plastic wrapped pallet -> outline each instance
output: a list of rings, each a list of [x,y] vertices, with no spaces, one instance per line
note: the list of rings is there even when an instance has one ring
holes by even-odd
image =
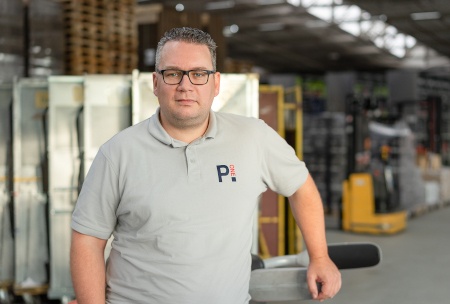
[[[400,159],[399,160],[399,173],[400,195],[400,205],[407,210],[412,210],[424,204],[426,199],[425,194],[426,193],[420,170],[416,165],[415,137],[413,132],[408,128],[406,122],[399,122],[395,127],[406,130],[405,135],[401,137],[399,148]]]
[[[425,191],[426,205],[432,207],[439,205],[440,201],[440,183],[436,181],[425,181],[424,183],[425,187]]]

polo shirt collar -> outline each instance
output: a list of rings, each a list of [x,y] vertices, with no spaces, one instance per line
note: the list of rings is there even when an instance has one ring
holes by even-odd
[[[214,111],[210,110],[209,123],[208,127],[205,133],[204,138],[208,139],[209,138],[215,138],[217,131],[217,120],[216,115]]]
[[[169,145],[173,147],[181,147],[186,146],[189,144],[175,139],[170,136],[165,130],[162,126],[159,118],[160,108],[158,108],[155,113],[155,114],[150,117],[148,126],[148,130],[151,135],[156,139],[166,145]],[[217,121],[215,113],[211,109],[210,111],[209,124],[204,136],[196,141],[194,143],[201,143],[206,139],[215,138],[217,131]]]

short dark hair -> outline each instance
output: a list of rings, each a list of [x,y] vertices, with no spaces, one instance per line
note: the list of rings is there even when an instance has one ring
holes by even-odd
[[[217,46],[215,42],[209,34],[199,29],[195,28],[185,27],[179,28],[174,28],[166,32],[163,36],[158,43],[156,52],[155,65],[156,69],[158,69],[162,50],[165,44],[170,41],[180,41],[202,45],[206,45],[210,51],[213,69],[216,70],[216,50]]]

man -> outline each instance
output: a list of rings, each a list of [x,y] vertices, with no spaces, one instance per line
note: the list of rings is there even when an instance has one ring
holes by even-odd
[[[248,289],[251,265],[252,219],[257,212],[259,197],[268,187],[288,197],[295,217],[304,236],[311,262],[308,271],[308,284],[313,297],[320,301],[333,297],[340,288],[340,273],[328,256],[324,228],[323,209],[319,194],[303,162],[299,161],[291,147],[273,130],[260,120],[211,111],[212,100],[219,93],[220,73],[216,71],[216,45],[209,35],[197,29],[177,28],[167,32],[158,45],[156,56],[156,71],[153,76],[154,93],[159,99],[160,107],[154,116],[119,133],[101,147],[86,178],[72,217],[73,234],[71,252],[71,265],[73,281],[78,304],[112,303],[148,303],[243,304],[249,301]],[[103,252],[111,233],[114,237],[112,249],[105,268]],[[318,292],[316,282],[322,283],[322,292]]]

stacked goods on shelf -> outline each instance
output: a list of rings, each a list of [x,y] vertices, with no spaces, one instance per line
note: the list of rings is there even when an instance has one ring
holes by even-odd
[[[423,207],[427,208],[432,207],[438,207],[450,199],[448,195],[448,180],[449,174],[448,167],[442,167],[442,158],[439,154],[423,150],[418,154],[416,162],[420,169],[424,185],[425,185],[425,204]]]
[[[314,178],[323,201],[325,205],[325,209],[330,213],[337,210],[341,200],[342,190],[342,183],[346,176],[347,169],[346,160],[346,143],[347,141],[345,129],[345,114],[337,112],[324,112],[317,114],[304,113],[303,120],[303,149],[304,159],[308,166],[309,171]]]
[[[416,141],[415,133],[411,131],[407,123],[403,121],[399,121],[396,126],[397,128],[406,130],[400,138],[398,146],[396,148],[398,155],[398,169],[400,196],[400,205],[409,212],[412,213],[421,208],[426,200],[425,195],[425,188],[420,171],[415,164],[416,163],[417,153],[415,149]]]
[[[66,40],[66,74],[73,75],[88,74],[128,74],[137,67],[137,44],[138,38],[134,9],[135,1],[129,0],[63,0],[64,9]]]
[[[448,182],[450,179],[450,167],[443,165],[442,155],[425,150],[427,149],[420,148],[418,151],[416,159],[416,167],[420,170],[422,183],[423,183],[424,193],[425,199],[423,200],[423,204],[414,210],[416,214],[421,214],[429,210],[441,207],[450,204],[450,187],[448,187]]]
[[[413,126],[416,130],[414,130],[418,135],[418,143],[425,147],[428,151],[440,154],[443,165],[450,166],[450,82],[444,78],[429,77],[426,73],[423,73],[417,77],[418,90],[417,98],[419,102],[413,110],[416,120],[412,122]]]
[[[415,99],[405,103],[402,106],[404,120],[408,123],[415,137],[415,144],[417,152],[416,159],[416,165],[420,172],[423,192],[421,204],[417,204],[411,209],[413,214],[421,214],[429,210],[440,206],[450,201],[450,197],[448,193],[448,166],[450,163],[450,152],[449,148],[450,142],[449,116],[450,106],[450,82],[445,79],[441,79],[429,76],[425,73],[414,75],[417,81],[417,85]],[[412,198],[417,199],[409,191],[403,191],[409,193]],[[412,185],[405,181],[405,186]]]
[[[449,116],[450,110],[450,82],[444,78],[431,77],[423,73],[419,79],[419,95],[421,102],[418,110],[420,122],[426,125],[424,132],[427,138],[424,144],[425,151],[422,154],[421,167],[423,180],[426,186],[427,194],[426,207],[429,208],[439,207],[450,202],[450,196],[448,184],[450,159],[450,120]]]
[[[443,95],[442,113],[441,130],[441,147],[442,163],[446,166],[450,166],[450,83],[449,85],[449,92]]]

